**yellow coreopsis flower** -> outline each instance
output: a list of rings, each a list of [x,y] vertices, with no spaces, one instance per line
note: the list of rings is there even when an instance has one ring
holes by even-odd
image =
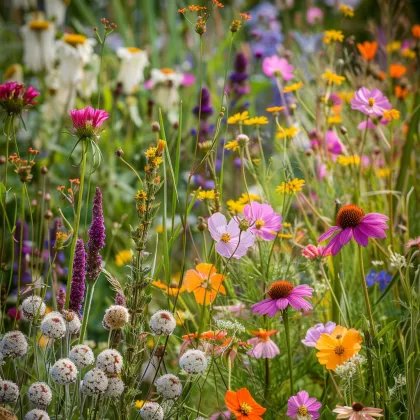
[[[130,250],[122,250],[117,253],[115,257],[115,264],[120,267],[121,266],[123,266],[127,264],[131,261],[132,255],[132,251]]]
[[[282,139],[286,137],[293,138],[299,131],[298,127],[292,126],[288,128],[283,128],[283,129],[278,131],[275,138]]]
[[[259,116],[261,117],[255,117],[245,120],[244,123],[246,125],[255,125],[259,126],[260,125],[264,125],[269,123],[268,119],[264,116]]]
[[[390,121],[394,120],[398,120],[400,117],[400,111],[395,109],[390,109],[392,110],[388,110],[384,111],[383,116],[384,119]]]
[[[197,197],[198,200],[214,200],[215,198],[215,191],[213,190],[203,190],[205,191],[200,191]]]
[[[243,193],[239,199],[238,198],[238,202],[245,204],[249,203],[252,201],[261,201],[261,197],[255,194],[249,193]]]
[[[329,126],[330,125],[338,124],[342,123],[342,117],[339,115],[336,115],[328,117],[327,121]]]
[[[343,91],[338,93],[339,98],[343,100],[345,102],[350,103],[351,100],[354,96],[354,92],[352,91]]]
[[[238,113],[228,118],[228,124],[241,124],[248,119],[249,119],[249,115],[248,111],[245,111],[241,113]]]
[[[226,203],[230,212],[237,214],[242,213],[245,206],[245,204],[234,200],[228,200]]]
[[[321,77],[329,83],[327,84],[332,84],[341,85],[342,83],[345,79],[345,77],[343,76],[338,75],[332,72],[331,70],[327,69],[322,75]]]
[[[360,156],[357,155],[353,155],[349,156],[339,155],[337,159],[337,163],[342,166],[356,165],[360,165]]]
[[[415,59],[416,55],[415,51],[409,48],[405,48],[401,51],[401,55],[406,58],[411,59]]]
[[[276,187],[276,192],[278,193],[282,193],[291,194],[302,191],[302,189],[305,184],[305,180],[296,178],[293,178],[295,179],[285,182],[283,181],[281,185]]]
[[[344,38],[342,31],[334,30],[326,30],[324,33],[323,42],[326,44],[331,44],[331,42],[343,42]]]
[[[341,4],[339,8],[341,12],[345,17],[354,17],[354,9],[350,6],[343,4],[342,6]]]
[[[229,142],[225,145],[225,149],[234,151],[238,150],[240,146],[239,145],[238,141],[234,140],[234,141]]]
[[[302,88],[303,87],[303,83],[301,82],[299,82],[285,87],[283,90],[284,93],[287,93],[296,91]]]
[[[394,51],[399,51],[401,48],[401,42],[399,41],[395,41],[388,43],[386,46],[386,51],[389,53],[396,52]]]
[[[279,113],[280,112],[286,108],[283,106],[272,106],[274,107],[270,107],[266,108],[266,111],[275,115]]]
[[[389,168],[381,168],[376,171],[376,176],[379,178],[384,178],[388,177],[391,172],[391,169]]]

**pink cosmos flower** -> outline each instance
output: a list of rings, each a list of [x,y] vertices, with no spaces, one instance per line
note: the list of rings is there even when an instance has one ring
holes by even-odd
[[[327,166],[323,163],[318,163],[316,166],[316,171],[317,179],[321,181],[322,180],[327,176]]]
[[[330,250],[333,256],[337,254],[341,249],[345,245],[354,237],[355,241],[360,245],[366,247],[368,244],[368,238],[386,238],[385,230],[389,228],[386,223],[389,220],[387,216],[377,213],[370,213],[366,215],[362,209],[356,205],[352,204],[348,204],[341,207],[336,217],[336,225],[331,228],[317,239],[319,243],[329,238],[336,233],[336,234],[326,247],[325,252]]]
[[[8,114],[18,114],[26,107],[32,106],[37,103],[33,99],[41,94],[31,86],[26,89],[26,85],[12,81],[10,81],[0,85],[0,105],[5,109]]]
[[[286,415],[291,418],[295,419],[299,417],[300,418],[305,418],[318,419],[320,416],[319,411],[322,406],[322,404],[313,397],[309,397],[309,395],[306,391],[302,390],[295,396],[290,397],[288,401],[288,407]],[[309,417],[303,417],[307,415]]]
[[[357,126],[358,130],[365,130],[366,128],[369,129],[375,129],[376,127],[376,125],[369,119],[370,120],[365,120],[363,121]]]
[[[420,236],[415,239],[411,239],[407,242],[406,247],[410,248],[412,247],[416,247],[420,249]]]
[[[222,313],[214,315],[215,319],[220,319],[223,315],[227,315],[228,314],[236,318],[249,319],[250,313],[251,312],[247,309],[247,305],[243,303],[239,303],[235,305],[217,306],[213,306],[213,309]]]
[[[280,230],[282,226],[281,224],[282,218],[279,214],[274,212],[273,208],[267,204],[261,204],[255,201],[245,206],[243,213],[246,220],[249,222],[250,226],[249,230],[263,239],[263,240],[268,241],[275,239],[276,233]]]
[[[302,251],[302,255],[306,258],[310,260],[314,260],[321,257],[325,257],[331,255],[331,251],[325,251],[325,247],[324,247],[320,245],[316,246],[312,244],[308,244]]]
[[[317,324],[313,327],[309,328],[304,339],[301,342],[305,345],[309,347],[315,347],[318,340],[323,333],[330,334],[332,333],[336,326],[336,323],[335,323],[331,321],[325,324],[325,325],[321,323]]]
[[[285,310],[290,304],[294,309],[307,311],[312,309],[312,305],[303,298],[306,297],[312,297],[313,289],[307,285],[300,285],[295,287],[288,281],[281,280],[273,283],[266,294],[270,297],[251,306],[252,310],[252,313],[257,313],[260,315],[268,315],[271,319],[279,310]]]
[[[109,115],[106,111],[93,108],[89,106],[84,109],[76,110],[71,110],[69,111],[73,124],[73,128],[72,132],[80,138],[86,138],[96,136],[100,133],[100,129],[103,124],[109,117]]]
[[[339,414],[336,419],[364,420],[374,420],[375,417],[383,417],[382,409],[366,407],[359,403],[353,403],[352,407],[344,406],[337,406],[333,411],[333,413]]]
[[[320,8],[316,7],[312,7],[308,9],[306,17],[308,23],[312,25],[318,23],[318,22],[322,22],[324,14],[322,10]]]
[[[388,99],[385,97],[379,89],[370,90],[365,87],[361,87],[355,94],[351,101],[351,108],[359,111],[371,117],[374,116],[382,116],[385,110],[389,110],[392,109],[392,106]]]
[[[228,225],[225,216],[219,212],[212,215],[208,220],[208,225],[209,231],[212,237],[216,242],[216,251],[221,255],[227,258],[234,258],[239,259],[245,255],[249,247],[253,245],[256,237],[249,231],[242,231],[236,219],[231,219]]]
[[[262,65],[263,72],[269,77],[276,77],[280,76],[286,81],[290,80],[294,77],[293,74],[293,65],[289,64],[286,58],[280,58],[274,54],[273,56],[265,58]]]
[[[248,356],[254,357],[259,359],[262,358],[273,358],[277,356],[280,352],[278,347],[270,338],[270,336],[277,333],[277,330],[272,330],[266,331],[265,329],[261,329],[258,331],[253,331],[252,334],[256,336],[246,342],[254,347],[247,352]]]

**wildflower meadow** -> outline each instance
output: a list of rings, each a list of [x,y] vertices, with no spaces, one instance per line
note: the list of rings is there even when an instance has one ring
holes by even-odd
[[[414,420],[420,418],[420,301],[420,2],[413,0],[193,0],[11,0],[0,3],[0,420],[132,420],[266,420],[287,419]]]

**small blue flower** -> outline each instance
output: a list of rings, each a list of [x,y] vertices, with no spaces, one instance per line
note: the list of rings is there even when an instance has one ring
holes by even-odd
[[[366,276],[366,283],[368,287],[372,287],[376,282],[379,286],[380,291],[383,291],[391,281],[392,277],[389,273],[384,270],[379,272],[377,272],[373,269],[371,269],[369,273]]]

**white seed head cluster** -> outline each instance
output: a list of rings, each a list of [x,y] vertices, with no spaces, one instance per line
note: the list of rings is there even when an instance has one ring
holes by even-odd
[[[59,339],[65,336],[66,332],[66,324],[62,315],[58,312],[54,312],[49,314],[45,317],[41,323],[40,328],[43,334],[47,337],[53,339]]]
[[[404,256],[397,253],[391,251],[391,246],[388,247],[390,254],[389,261],[391,266],[397,269],[401,269],[407,267],[407,261],[405,257]],[[409,264],[410,267],[413,267],[413,264]]]
[[[108,380],[108,386],[106,390],[104,395],[107,397],[113,398],[117,398],[121,396],[124,391],[125,387],[124,383],[120,378],[116,377],[109,377]]]
[[[27,298],[23,300],[21,307],[22,315],[25,320],[32,321],[36,318],[42,318],[45,314],[46,306],[41,297],[34,295]]]
[[[327,292],[328,288],[328,286],[326,283],[319,281],[315,281],[312,286],[313,286],[314,290],[316,295],[323,295]]]
[[[123,365],[123,359],[121,355],[117,350],[112,349],[108,349],[103,351],[97,356],[96,363],[96,367],[102,370],[107,373],[112,374],[118,374],[121,372]]]
[[[231,331],[242,333],[246,330],[244,325],[239,322],[235,320],[234,321],[228,320],[220,319],[216,321],[216,323],[217,329]]]
[[[60,385],[65,385],[73,383],[76,381],[78,372],[76,365],[69,359],[64,358],[60,359],[51,367],[50,372],[53,382]]]
[[[34,409],[30,411],[24,416],[24,420],[50,420],[50,418],[47,412],[43,410],[39,409]]]
[[[172,374],[165,374],[157,379],[155,383],[157,392],[167,399],[171,399],[176,398],[180,396],[182,392],[182,384],[180,379],[176,376]]]
[[[1,404],[8,403],[14,403],[18,400],[19,394],[19,389],[16,383],[13,382],[8,380],[0,380],[0,402]]]
[[[402,389],[406,384],[406,377],[400,374],[398,376],[394,377],[395,384],[394,385],[392,388],[388,388],[389,393],[390,397],[394,398],[394,397],[398,392],[402,390]]]
[[[103,394],[106,390],[108,386],[108,379],[105,373],[101,369],[97,368],[93,368],[93,369],[86,373],[82,382],[82,387],[81,389],[83,393],[90,396]]]
[[[126,307],[119,305],[113,305],[106,310],[103,321],[108,328],[112,330],[122,329],[129,320],[129,313]]]
[[[0,352],[3,357],[11,357],[15,358],[25,356],[28,350],[28,343],[25,336],[18,330],[14,330],[7,333],[3,336],[0,342]]]
[[[79,317],[77,313],[71,310],[67,310],[63,311],[63,316],[68,330],[71,335],[75,335],[79,333],[81,326],[81,322]]]
[[[46,407],[51,403],[52,399],[52,393],[50,388],[47,383],[43,382],[35,382],[28,388],[27,395],[30,402],[37,406]]]
[[[164,310],[160,310],[153,315],[150,319],[149,324],[151,330],[157,335],[161,335],[168,336],[173,332],[176,327],[176,321],[172,313],[168,311]]]
[[[82,344],[73,347],[69,354],[69,359],[79,368],[84,368],[94,363],[94,356],[93,352],[89,346]]]
[[[335,369],[336,374],[342,378],[345,379],[349,379],[355,377],[358,373],[358,366],[364,363],[365,363],[366,359],[361,355],[355,355],[347,361],[340,365]]]
[[[164,418],[164,412],[162,408],[158,403],[154,402],[148,402],[143,405],[140,411],[140,417],[145,420],[163,420]]]
[[[186,351],[181,357],[179,361],[180,366],[186,373],[194,375],[203,373],[207,369],[208,363],[205,353],[200,350],[191,349]]]

